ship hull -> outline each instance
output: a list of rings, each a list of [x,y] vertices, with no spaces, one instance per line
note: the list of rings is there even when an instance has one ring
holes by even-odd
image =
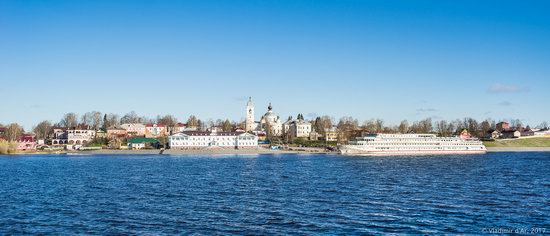
[[[347,146],[340,147],[340,152],[342,155],[359,156],[407,156],[430,155],[445,155],[466,154],[484,154],[488,151],[484,150],[382,150],[368,150],[359,148],[355,148]]]

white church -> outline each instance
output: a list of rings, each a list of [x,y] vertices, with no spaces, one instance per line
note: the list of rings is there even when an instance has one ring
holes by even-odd
[[[281,136],[283,131],[283,126],[280,117],[273,112],[272,109],[271,102],[268,107],[268,111],[261,117],[260,121],[255,121],[254,112],[254,105],[250,96],[246,106],[246,112],[247,114],[245,122],[245,132],[252,132],[265,131],[268,135],[277,136]]]

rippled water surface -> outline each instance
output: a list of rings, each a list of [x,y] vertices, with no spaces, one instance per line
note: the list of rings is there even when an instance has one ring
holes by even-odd
[[[479,234],[485,228],[546,228],[546,233],[550,232],[550,153],[493,153],[479,156],[405,157],[347,157],[326,155],[174,156],[69,156],[65,155],[39,156],[0,156],[0,234],[29,234],[44,233],[67,234],[181,234],[187,233],[214,234],[337,234],[404,233],[423,234],[456,233]]]

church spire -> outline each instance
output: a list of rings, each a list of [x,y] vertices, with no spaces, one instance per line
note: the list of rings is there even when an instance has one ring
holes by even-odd
[[[272,110],[272,106],[270,101],[268,108],[268,111],[271,111]]]

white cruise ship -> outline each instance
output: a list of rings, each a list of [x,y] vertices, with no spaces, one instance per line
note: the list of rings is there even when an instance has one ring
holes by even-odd
[[[348,155],[371,155],[375,156],[396,155],[419,155],[452,154],[484,154],[487,150],[485,146],[477,139],[462,136],[458,137],[437,137],[433,134],[368,134],[350,141],[347,145],[342,145],[339,147],[341,154]]]

